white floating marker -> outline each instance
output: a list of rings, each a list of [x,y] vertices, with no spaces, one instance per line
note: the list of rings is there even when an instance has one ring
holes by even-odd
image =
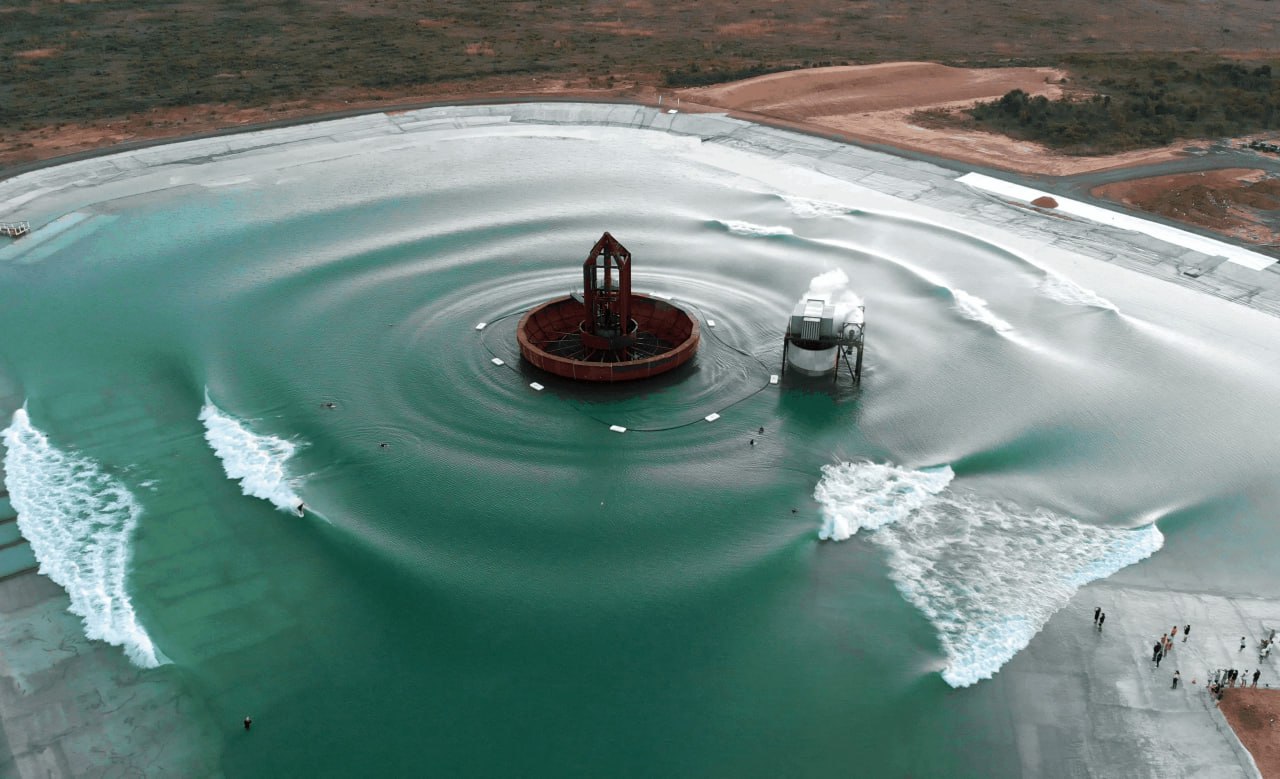
[[[528,385],[536,391],[541,391],[545,388],[543,385],[537,382],[532,382]]]
[[[715,320],[711,319],[708,319],[707,322],[708,326],[714,328],[716,325]]]
[[[667,112],[669,114],[675,114],[678,112],[677,109],[668,109]]]
[[[628,430],[626,427],[618,425],[611,425],[609,429],[614,432],[619,433],[624,433]]]
[[[497,366],[501,366],[505,364],[505,363],[501,358],[495,357],[491,359],[492,363]]]
[[[770,385],[777,385],[779,382],[779,375],[773,373],[770,377]]]
[[[720,415],[717,413],[712,413],[703,418],[708,422],[713,422],[719,419]]]
[[[487,323],[485,322],[480,322],[475,326],[475,330],[480,331],[478,330],[483,330],[487,325]]]

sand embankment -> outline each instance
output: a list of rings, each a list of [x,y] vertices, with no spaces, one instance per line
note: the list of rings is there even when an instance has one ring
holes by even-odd
[[[1067,72],[1054,68],[955,68],[929,62],[900,62],[870,65],[818,68],[771,74],[733,83],[679,91],[681,100],[798,124],[847,135],[850,139],[893,146],[980,165],[1025,173],[1057,176],[1164,161],[1181,155],[1182,145],[1095,157],[1066,156],[1041,145],[975,129],[925,126],[914,114],[929,110],[959,110],[980,101],[996,99],[1014,89],[1053,99],[1062,96]]]

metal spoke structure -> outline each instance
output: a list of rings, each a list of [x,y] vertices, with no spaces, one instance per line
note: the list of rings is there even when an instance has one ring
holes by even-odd
[[[669,301],[631,291],[631,253],[606,231],[593,247],[583,265],[583,290],[581,296],[573,295],[536,306],[522,320],[516,332],[522,355],[530,363],[557,375],[588,381],[625,381],[664,373],[692,359],[699,342],[699,325],[693,317]]]

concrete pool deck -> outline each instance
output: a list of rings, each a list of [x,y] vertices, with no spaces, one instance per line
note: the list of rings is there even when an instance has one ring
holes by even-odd
[[[671,113],[643,106],[584,103],[527,103],[448,107],[367,115],[306,125],[173,143],[40,169],[0,182],[0,220],[30,220],[33,234],[13,243],[0,242],[0,262],[34,263],[110,220],[109,201],[185,186],[235,186],[250,180],[275,152],[287,152],[291,161],[311,163],[412,145],[422,140],[520,124],[556,127],[600,126],[657,130],[701,140],[704,144],[754,154],[984,225],[1038,246],[1142,273],[1280,317],[1280,267],[1255,269],[1141,234],[1019,204],[965,185],[956,170],[827,139],[758,125],[719,114]],[[1201,772],[1217,776],[1256,776],[1258,771],[1203,690],[1205,670],[1235,664],[1255,668],[1235,652],[1241,634],[1253,639],[1272,614],[1280,618],[1280,603],[1239,594],[1206,595],[1103,581],[1087,586],[995,678],[969,690],[986,690],[1006,701],[1011,721],[1007,745],[1024,776],[1170,776]],[[28,777],[98,775],[115,766],[172,775],[216,775],[216,757],[200,752],[212,726],[182,689],[180,670],[169,667],[144,672],[130,666],[119,648],[85,640],[78,619],[66,612],[67,595],[42,576],[30,574],[0,583],[0,723],[11,757],[0,754],[0,774]],[[1173,625],[1193,624],[1192,638],[1155,672],[1148,659],[1152,642]],[[1263,683],[1280,684],[1279,655],[1264,667]],[[1109,614],[1102,632],[1089,624],[1095,602]],[[1168,677],[1181,668],[1184,685],[1171,691]]]
[[[216,182],[203,181],[193,168],[204,163],[254,159],[287,149],[299,161],[313,162],[352,154],[351,142],[406,141],[454,131],[509,125],[600,126],[657,130],[701,139],[705,143],[761,155],[887,195],[993,226],[1040,246],[1051,247],[1137,271],[1280,317],[1280,262],[1256,269],[1144,234],[1021,204],[1014,199],[978,190],[959,180],[967,171],[858,146],[847,142],[753,123],[718,113],[686,113],[627,104],[555,102],[444,106],[396,112],[366,114],[341,119],[175,142],[42,168],[0,181],[0,220],[29,220],[34,232],[8,247],[0,244],[0,262],[44,253],[36,248],[47,241],[56,246],[57,233],[77,235],[92,224],[68,231],[66,222],[55,223],[88,203],[75,195],[94,188],[96,203],[116,190],[121,196],[182,185],[229,186],[240,183],[235,176]],[[1217,241],[1187,232],[1194,247]],[[1035,184],[1024,177],[1008,174],[1009,182]]]

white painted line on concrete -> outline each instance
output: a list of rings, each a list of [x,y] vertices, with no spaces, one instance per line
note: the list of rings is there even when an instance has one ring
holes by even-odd
[[[544,386],[537,382],[532,382],[528,385],[536,391],[542,391],[544,388]]]
[[[627,431],[626,427],[618,425],[611,425],[609,429],[614,432],[620,433],[624,433]]]
[[[501,366],[506,363],[500,358],[495,357],[490,360],[494,365]]]
[[[713,422],[719,419],[720,415],[717,413],[711,413],[704,418],[708,422]]]
[[[1059,204],[1055,210],[1100,223],[1140,233],[1212,256],[1220,256],[1233,263],[1255,270],[1263,270],[1275,263],[1275,259],[1241,247],[1172,227],[1027,187],[981,174],[972,172],[959,177],[957,181],[978,189],[1030,203],[1034,199],[1044,196],[1052,197]]]

